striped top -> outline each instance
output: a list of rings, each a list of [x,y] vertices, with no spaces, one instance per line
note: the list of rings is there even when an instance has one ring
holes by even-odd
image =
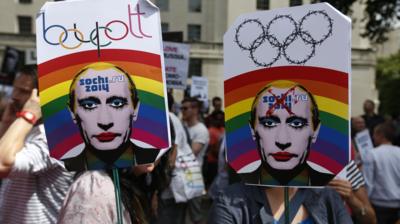
[[[8,178],[4,179],[0,191],[0,223],[14,223],[12,224],[26,223],[33,224],[38,223],[42,224],[51,223],[56,223],[59,211],[63,202],[64,198],[73,179],[73,174],[66,172],[62,164],[49,156],[48,148],[43,125],[40,125],[33,128],[25,140],[25,144],[22,150],[16,154],[16,159]]]
[[[351,183],[353,191],[354,190],[356,190],[361,187],[365,185],[365,181],[363,175],[357,166],[354,160],[351,160],[349,164],[346,166],[346,170],[347,172],[346,176],[349,182]]]

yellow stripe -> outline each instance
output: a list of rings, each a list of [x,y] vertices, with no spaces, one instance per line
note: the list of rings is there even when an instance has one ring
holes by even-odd
[[[139,76],[131,76],[134,80],[134,82],[136,86],[139,90],[141,90],[152,93],[158,95],[162,97],[164,96],[163,89],[163,83],[160,82],[152,79],[146,78]]]
[[[251,97],[233,104],[229,106],[225,109],[225,120],[228,121],[232,118],[233,118],[242,114],[250,111],[252,102],[254,98],[252,97]]]
[[[315,99],[317,102],[317,103],[319,110],[327,112],[347,120],[349,119],[348,114],[349,116],[348,105],[339,101],[333,100],[333,99],[320,96],[314,95]]]
[[[43,106],[48,103],[52,101],[69,93],[69,88],[71,84],[72,80],[67,80],[69,81],[62,82],[58,84],[44,90],[40,92],[40,102],[41,106]]]
[[[348,105],[338,101],[328,98],[320,96],[314,95],[315,98],[317,102],[319,110],[327,112],[342,118],[348,120]],[[233,104],[228,107],[225,109],[225,113],[226,121],[228,121],[233,118],[242,114],[249,112],[251,107],[252,102],[254,98],[252,97],[251,97]]]
[[[41,106],[43,106],[48,103],[52,101],[69,93],[69,88],[71,84],[72,80],[68,80],[68,81],[63,82],[46,89],[40,92],[40,100]],[[163,87],[162,83],[159,82],[154,80],[142,77],[136,76],[131,76],[134,80],[134,82],[137,88],[144,91],[159,95],[159,96],[163,96]]]

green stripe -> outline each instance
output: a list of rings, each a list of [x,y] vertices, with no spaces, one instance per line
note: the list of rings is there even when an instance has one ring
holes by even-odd
[[[332,114],[327,112],[321,111],[320,112],[320,117],[321,123],[325,125],[330,128],[334,129],[340,132],[341,134],[348,135],[348,121]]]
[[[43,118],[45,119],[50,117],[56,113],[64,109],[66,109],[66,105],[69,99],[68,95],[64,95],[50,102],[43,106],[42,110],[43,112]],[[145,104],[163,111],[164,110],[165,110],[164,100],[161,96],[144,91],[140,90],[138,90],[138,95],[141,103]]]
[[[63,95],[65,96],[60,97],[55,100],[54,100],[49,103],[48,103],[42,107],[43,115],[43,116],[45,120],[50,117],[54,114],[66,108],[66,105],[68,101],[68,95]]]
[[[139,100],[147,105],[149,105],[163,111],[164,109],[165,111],[164,98],[158,95],[148,92],[140,90],[138,90],[138,94]]]
[[[328,127],[333,129],[345,135],[348,135],[348,124],[347,120],[345,120],[339,117],[329,113],[322,111],[320,111],[320,119],[322,123],[323,124]],[[229,133],[241,128],[246,125],[249,125],[250,116],[250,112],[246,112],[246,113],[240,115],[233,118],[226,122],[226,132]]]

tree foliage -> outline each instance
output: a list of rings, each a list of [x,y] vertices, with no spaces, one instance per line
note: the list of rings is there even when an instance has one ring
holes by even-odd
[[[365,32],[361,34],[363,37],[367,37],[373,42],[378,43],[382,43],[387,40],[387,33],[392,30],[394,26],[400,19],[400,0],[358,0],[366,4],[365,15],[363,19],[366,23],[365,28]],[[347,15],[351,15],[351,7],[356,0],[328,0],[320,2],[327,2],[329,3],[343,13]]]
[[[400,115],[400,109],[399,105],[400,93],[399,89],[400,85],[400,50],[398,53],[387,58],[379,59],[377,64],[376,71],[376,85],[379,90],[379,94],[380,106],[379,111],[383,114],[396,115]]]

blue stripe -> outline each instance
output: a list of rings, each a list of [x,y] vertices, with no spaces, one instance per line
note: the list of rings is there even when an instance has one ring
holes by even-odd
[[[346,135],[344,135],[334,129],[330,128],[326,126],[322,125],[320,129],[319,135],[318,135],[317,139],[325,141],[336,146],[342,151],[347,150],[348,146],[348,136]]]
[[[228,158],[230,161],[234,161],[235,159],[248,152],[256,148],[256,145],[252,138],[248,138],[234,145],[228,149]],[[229,140],[230,136],[227,136],[228,142]]]

